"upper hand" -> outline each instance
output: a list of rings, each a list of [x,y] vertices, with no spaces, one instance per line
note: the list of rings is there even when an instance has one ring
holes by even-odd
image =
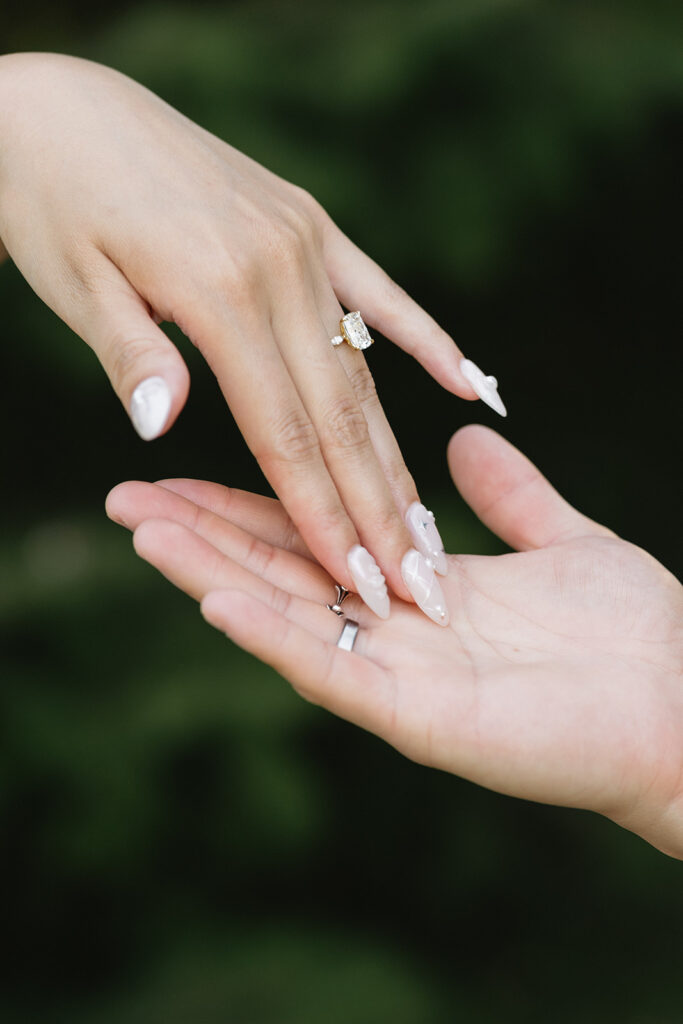
[[[332,580],[313,558],[278,502],[198,481],[166,481],[161,485],[126,483],[114,489],[107,500],[108,515],[135,530],[135,550],[199,601],[206,619],[287,677],[301,694],[382,737],[411,758],[457,774],[494,789],[524,798],[596,810],[634,831],[665,852],[683,858],[683,635],[683,592],[679,583],[652,557],[574,510],[520,453],[491,430],[473,426],[457,432],[449,448],[450,469],[460,492],[482,520],[518,552],[494,557],[450,556],[450,572],[442,584],[451,613],[449,628],[439,630],[411,605],[397,602],[388,621],[380,621],[350,596],[343,612],[361,624],[353,653],[335,647],[341,622],[324,607],[334,599]]]
[[[4,144],[0,169],[0,237],[25,278],[49,306],[94,349],[143,438],[152,438],[169,428],[183,406],[189,387],[188,371],[178,351],[157,324],[174,321],[206,357],[247,442],[312,552],[338,581],[352,588],[346,554],[359,542],[371,552],[397,595],[412,600],[400,575],[401,558],[412,543],[403,518],[418,494],[383,412],[362,352],[330,347],[330,338],[338,333],[343,303],[416,358],[442,385],[465,398],[476,397],[460,370],[461,353],[451,339],[416,303],[342,233],[316,200],[189,120],[146,89],[116,71],[88,61],[52,54],[13,54],[0,58],[0,130]]]

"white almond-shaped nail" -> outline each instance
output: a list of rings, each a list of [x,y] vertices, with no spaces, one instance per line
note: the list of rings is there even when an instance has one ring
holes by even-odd
[[[142,381],[136,388],[132,396],[130,406],[130,414],[133,425],[142,439],[149,440],[158,437],[167,421],[171,406],[171,396],[167,385],[164,379],[158,376],[152,376]]]
[[[475,363],[468,359],[463,359],[460,364],[460,370],[479,398],[502,416],[507,416],[506,408],[497,392],[498,384],[496,378],[492,376],[486,376]]]
[[[432,562],[436,571],[443,576],[447,575],[448,569],[443,543],[435,522],[434,514],[419,502],[414,502],[409,507],[406,513],[405,521],[416,548],[428,559]]]
[[[388,618],[390,611],[390,601],[384,577],[371,554],[363,546],[356,545],[350,549],[347,558],[348,567],[359,595],[369,608],[382,619]]]
[[[402,577],[409,591],[422,611],[432,620],[442,626],[447,626],[449,622],[449,613],[441,587],[438,581],[433,567],[420,552],[413,548],[407,551],[401,562],[401,571]]]

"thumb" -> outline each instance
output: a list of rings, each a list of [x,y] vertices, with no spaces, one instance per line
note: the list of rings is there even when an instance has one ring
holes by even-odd
[[[80,308],[76,323],[71,319],[70,325],[89,345],[98,357],[138,434],[145,440],[151,440],[163,434],[174,421],[185,403],[189,389],[189,372],[179,352],[155,321],[146,303],[114,264],[108,260],[98,271],[96,293],[91,291],[87,300]]]
[[[469,425],[456,432],[448,445],[448,460],[452,478],[461,495],[483,523],[514,549],[525,550],[544,547],[578,536],[616,536],[613,532],[583,515],[562,498],[535,466],[517,449],[491,429],[480,425]]]

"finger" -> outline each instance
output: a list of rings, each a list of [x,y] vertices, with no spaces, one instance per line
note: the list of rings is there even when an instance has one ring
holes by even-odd
[[[138,555],[158,569],[170,582],[196,600],[200,600],[210,590],[235,587],[253,594],[266,603],[275,600],[273,591],[281,589],[295,600],[303,600],[321,610],[321,622],[327,616],[331,620],[338,618],[325,607],[332,595],[321,580],[311,580],[305,598],[288,590],[290,585],[296,589],[300,582],[295,572],[291,572],[291,564],[280,576],[281,588],[252,572],[224,554],[212,544],[181,523],[160,519],[146,519],[133,532],[134,547]],[[357,601],[353,613],[363,614],[362,605]]]
[[[210,482],[184,478],[157,481],[158,485],[180,495],[238,526],[272,545],[292,552],[308,559],[313,559],[312,554],[279,500]]]
[[[280,297],[272,316],[273,328],[285,361],[317,433],[325,462],[336,488],[365,548],[370,551],[395,593],[406,600],[412,600],[401,576],[400,566],[403,555],[413,545],[374,450],[366,419],[317,310],[315,293],[309,279],[296,291]]]
[[[339,583],[349,590],[360,590],[365,581],[354,581],[347,558],[350,552],[362,552],[357,530],[344,505],[324,459],[317,431],[299,395],[273,335],[270,322],[253,318],[250,323],[243,309],[242,321],[250,326],[234,345],[203,343],[202,349],[214,372],[241,431],[267,477],[315,557]],[[378,582],[363,564],[368,579],[362,595],[380,618],[389,615],[389,599],[382,577]],[[214,339],[224,336],[231,312],[225,307],[221,318],[205,324],[204,330]],[[299,283],[300,269],[292,279],[292,267],[287,270],[293,285]],[[376,571],[374,559],[363,551]]]
[[[241,588],[236,586],[209,591],[215,595],[224,595],[238,591],[244,597],[250,595],[292,623],[303,628],[326,643],[336,645],[349,618],[333,614],[323,605],[277,587],[271,587],[270,591],[258,593],[248,585]],[[374,624],[369,621],[372,617],[367,609],[362,609],[359,619],[351,618],[359,627],[354,642],[354,652],[367,657],[368,649],[372,646],[376,628],[381,628],[381,623],[374,617]],[[216,608],[221,608],[222,602],[219,597],[216,602]]]
[[[403,519],[410,504],[419,499],[415,482],[406,465],[397,441],[382,407],[373,378],[363,354],[352,350],[348,345],[343,345],[336,353],[367,422],[370,437],[375,454],[395,503]]]
[[[324,261],[331,285],[339,300],[349,309],[360,309],[365,321],[416,359],[443,387],[465,399],[475,399],[477,395],[459,368],[464,355],[453,340],[415,300],[387,275],[385,271],[359,248],[328,218],[324,218]]]
[[[575,537],[592,535],[615,536],[610,530],[584,516],[563,499],[533,464],[520,452],[493,430],[480,425],[468,425],[457,432],[451,439],[448,449],[448,458],[451,475],[461,495],[481,520],[506,543],[519,551],[544,547]]]
[[[107,515],[134,532],[141,523],[151,519],[160,519],[180,524],[205,540],[220,553],[262,579],[281,586],[284,580],[288,581],[288,589],[294,593],[332,603],[334,598],[334,587],[327,573],[318,565],[310,560],[270,544],[187,499],[155,484],[131,481],[116,486],[109,494],[106,501]]]
[[[220,594],[210,592],[201,603],[201,611],[207,621],[224,632],[236,643],[268,664],[292,683],[295,689],[308,700],[368,730],[386,738],[391,720],[391,683],[387,672],[355,651],[344,651],[288,618],[252,595],[232,591]]]
[[[263,308],[251,315],[243,309],[239,320],[225,307],[202,311],[202,322],[199,326],[198,342],[214,373],[242,433],[270,483],[303,536],[311,552],[336,580],[351,590],[353,586],[346,560],[346,552],[358,542],[358,535],[346,511],[325,464],[315,428],[297,392],[272,333],[271,323],[263,318]],[[231,333],[233,344],[226,343]]]
[[[135,290],[118,268],[102,253],[93,251],[83,281],[77,287],[82,298],[76,309],[58,311],[62,317],[94,350],[138,433],[145,440],[151,440],[163,434],[175,420],[186,400],[189,388],[189,373],[180,354],[155,321],[153,313],[147,303]]]
[[[374,382],[363,353],[352,349],[346,344],[336,347],[336,355],[343,367],[365,417],[374,452],[397,508],[410,533],[413,545],[427,558],[431,560],[437,572],[446,576],[448,569],[443,544],[435,524],[433,514],[420,502],[415,483],[406,465],[397,441],[384,412]],[[337,325],[343,312],[324,273],[315,277],[316,296],[322,319],[332,333],[337,330]]]
[[[284,570],[281,575],[281,586],[271,583],[225,556],[203,538],[181,524],[161,519],[149,519],[140,524],[133,536],[135,550],[141,558],[150,563],[174,585],[196,600],[200,600],[213,589],[236,588],[255,597],[281,614],[313,631],[320,637],[330,642],[336,642],[340,634],[342,620],[340,616],[331,612],[324,600],[317,600],[315,596],[316,584],[309,586],[307,593],[296,593],[299,581],[295,571]],[[348,601],[352,617],[363,625],[365,644],[376,620],[359,601],[350,597]]]

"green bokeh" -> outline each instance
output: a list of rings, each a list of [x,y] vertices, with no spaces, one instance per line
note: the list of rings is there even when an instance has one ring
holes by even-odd
[[[409,763],[379,741],[303,703],[279,678],[205,626],[193,604],[135,558],[128,536],[103,518],[103,495],[118,479],[194,475],[260,490],[265,488],[205,366],[190,345],[172,330],[193,375],[191,399],[170,435],[151,446],[138,442],[92,354],[36,299],[11,265],[0,268],[5,365],[3,405],[5,495],[0,561],[0,619],[3,643],[0,740],[4,929],[14,952],[2,962],[2,1020],[92,1024],[338,1024],[530,1021],[668,1024],[682,1019],[683,888],[679,866],[595,816],[516,802]],[[681,463],[678,386],[671,339],[680,335],[683,20],[680,5],[661,3],[402,2],[382,3],[124,4],[101,10],[69,1],[58,8],[29,2],[5,20],[3,49],[52,49],[102,60],[140,80],[201,124],[317,196],[344,230],[420,301],[485,369],[495,371],[511,413],[508,422],[451,398],[389,344],[377,344],[370,355],[384,404],[423,494],[438,515],[449,550],[495,553],[502,548],[453,494],[443,455],[449,435],[473,416],[497,427],[533,457],[578,507],[680,569],[680,519],[670,469]],[[352,138],[362,155],[344,155]]]

